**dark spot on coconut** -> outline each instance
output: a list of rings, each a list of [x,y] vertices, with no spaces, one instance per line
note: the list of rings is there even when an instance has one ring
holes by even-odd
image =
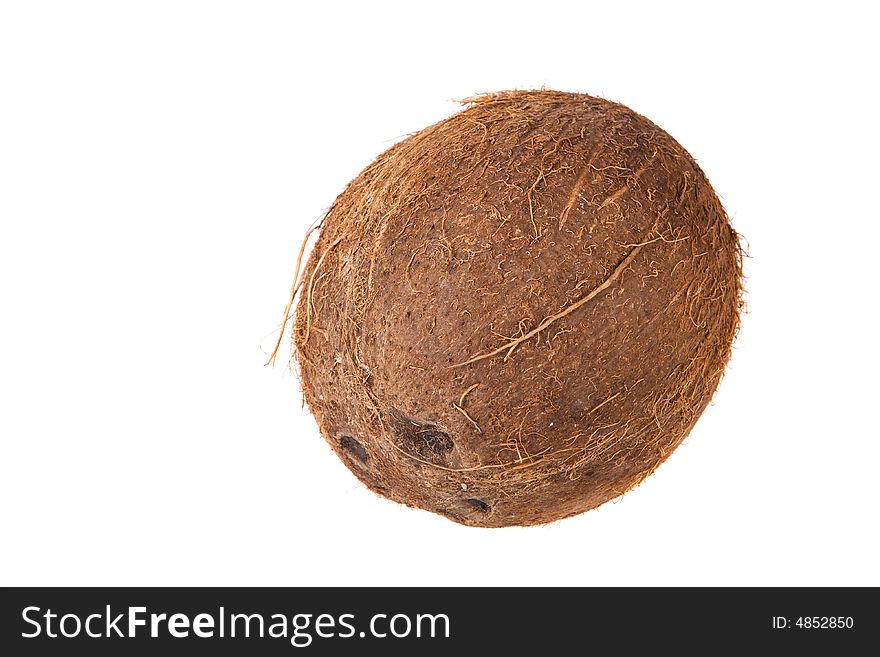
[[[471,509],[480,513],[489,513],[491,510],[491,506],[483,500],[476,498],[468,498],[464,501]]]
[[[454,448],[454,442],[447,433],[430,423],[422,423],[399,413],[394,416],[392,421],[394,433],[399,446],[408,453],[415,455],[421,459],[436,464],[443,465],[447,463],[448,455]]]
[[[365,465],[369,461],[367,451],[360,442],[354,438],[346,435],[341,437],[339,440],[339,444],[344,453],[356,459]]]

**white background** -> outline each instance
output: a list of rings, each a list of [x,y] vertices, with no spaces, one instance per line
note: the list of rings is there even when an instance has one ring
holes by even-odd
[[[878,245],[877,26],[866,3],[731,3],[723,10],[714,3],[499,3],[157,2],[4,2],[0,20],[0,584],[233,585],[365,584],[794,585],[880,585],[878,521],[877,325]],[[730,368],[712,404],[684,445],[648,481],[619,501],[549,527],[477,531],[382,500],[358,484],[321,439],[290,371],[262,367],[284,305],[301,236],[353,176],[396,139],[456,112],[455,100],[481,91],[544,86],[599,95],[625,103],[663,126],[698,159],[750,246],[748,309]]]

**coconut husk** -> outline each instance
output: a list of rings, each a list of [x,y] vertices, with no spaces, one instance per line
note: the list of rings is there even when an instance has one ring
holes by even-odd
[[[585,512],[630,490],[656,469],[685,438],[712,397],[730,357],[742,302],[741,243],[714,191],[693,158],[667,133],[627,107],[591,96],[542,90],[502,92],[466,99],[466,109],[393,145],[350,183],[324,217],[318,239],[292,293],[298,292],[292,341],[305,398],[325,439],[348,467],[370,489],[397,502],[439,513],[457,522],[479,526],[534,525]]]

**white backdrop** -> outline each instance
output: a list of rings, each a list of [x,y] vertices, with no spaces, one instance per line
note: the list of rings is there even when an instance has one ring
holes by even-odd
[[[686,3],[421,3],[155,2],[10,2],[0,5],[0,521],[0,584],[222,585],[434,584],[731,585],[880,584],[878,527],[877,330],[878,155],[877,44],[869,3]],[[690,437],[655,474],[623,499],[581,516],[537,529],[476,530],[380,499],[358,483],[320,438],[291,372],[263,367],[285,301],[301,236],[356,173],[396,140],[456,111],[455,99],[486,91],[544,86],[599,95],[625,103],[666,129],[696,157],[750,244],[748,310],[726,379]]]

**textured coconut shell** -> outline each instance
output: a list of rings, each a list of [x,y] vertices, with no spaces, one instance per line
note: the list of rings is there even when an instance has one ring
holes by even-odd
[[[303,274],[295,318],[294,345],[305,397],[326,440],[363,484],[394,501],[440,513],[460,523],[482,526],[533,525],[584,512],[626,492],[650,474],[684,439],[708,403],[728,362],[742,304],[740,242],[708,180],[688,153],[662,129],[626,107],[591,96],[547,91],[515,91],[477,97],[461,112],[394,145],[351,182],[330,208]]]

